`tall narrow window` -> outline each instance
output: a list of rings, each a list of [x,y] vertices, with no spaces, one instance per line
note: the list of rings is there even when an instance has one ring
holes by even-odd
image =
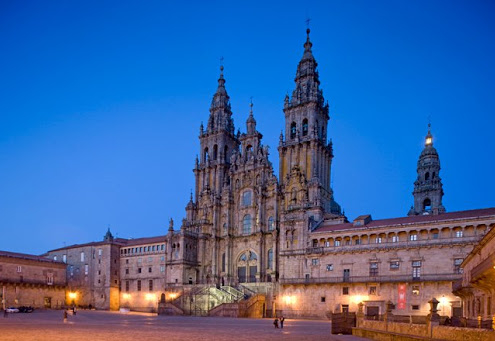
[[[137,280],[137,291],[141,291],[141,280]]]
[[[212,158],[213,160],[217,160],[218,152],[218,146],[215,144],[213,148],[213,154]]]
[[[80,258],[81,262],[84,262],[85,260],[85,256],[84,252],[81,252],[80,254]]]
[[[271,270],[273,269],[273,251],[274,250],[270,249],[268,251],[268,261],[267,268]]]
[[[244,216],[243,221],[243,234],[250,234],[251,232],[251,227],[252,223],[251,216],[248,214]]]
[[[378,276],[378,262],[371,262],[370,265],[370,272],[369,270],[370,277],[374,277]]]
[[[149,280],[149,291],[153,291],[153,280]]]
[[[209,157],[209,153],[208,148],[205,148],[204,150],[203,161],[206,162],[208,161]]]
[[[269,231],[273,231],[275,227],[275,224],[274,219],[271,215],[268,220],[268,229]]]
[[[222,272],[225,272],[226,266],[226,255],[224,252],[222,255]]]
[[[428,199],[425,199],[423,203],[423,207],[425,211],[430,211],[431,209],[431,200],[427,198]]]
[[[302,125],[302,135],[304,136],[308,135],[308,119],[304,119]]]
[[[343,272],[343,280],[344,282],[348,282],[350,279],[350,269],[344,269]]]
[[[291,123],[290,132],[290,138],[293,139],[296,137],[296,123],[294,122]]]
[[[462,270],[461,265],[463,261],[463,259],[461,258],[458,258],[454,259],[454,273],[458,274],[462,274],[463,272],[463,268]]]
[[[421,261],[413,261],[412,264],[412,274],[413,280],[418,280],[420,279],[421,271]]]

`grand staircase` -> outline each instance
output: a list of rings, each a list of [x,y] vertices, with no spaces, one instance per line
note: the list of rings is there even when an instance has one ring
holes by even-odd
[[[161,303],[159,308],[160,314],[177,315],[210,316],[251,317],[262,317],[264,308],[265,296],[257,293],[251,289],[241,285],[237,287],[204,285],[205,286],[195,286],[170,302]]]

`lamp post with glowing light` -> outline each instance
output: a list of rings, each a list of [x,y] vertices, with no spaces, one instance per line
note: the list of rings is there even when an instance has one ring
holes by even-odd
[[[77,293],[75,292],[70,292],[69,291],[68,296],[71,301],[71,304],[74,308],[75,304],[75,301],[77,297]]]

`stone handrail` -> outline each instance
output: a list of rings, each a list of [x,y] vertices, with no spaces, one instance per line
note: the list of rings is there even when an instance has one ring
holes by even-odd
[[[453,281],[462,278],[462,274],[449,273],[444,274],[422,274],[419,278],[415,278],[411,275],[402,275],[380,276],[351,276],[347,277],[341,276],[313,278],[280,278],[280,284],[301,284],[334,283],[354,283],[377,282],[414,282],[437,281]]]

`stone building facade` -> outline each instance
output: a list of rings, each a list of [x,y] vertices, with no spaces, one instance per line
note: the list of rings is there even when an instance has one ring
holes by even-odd
[[[46,257],[67,264],[66,272],[68,291],[68,304],[86,307],[93,307],[98,309],[117,310],[121,304],[119,299],[120,271],[120,248],[126,240],[114,240],[109,230],[101,242],[90,242],[92,243],[74,245],[49,251],[45,255]]]
[[[476,320],[479,316],[483,320],[490,320],[493,316],[495,312],[495,227],[492,223],[491,228],[465,259],[461,265],[464,271],[462,279],[458,281],[454,284],[454,293],[462,298],[463,304],[463,316]]]
[[[61,262],[47,259],[45,257],[4,251],[0,251],[0,302],[2,302],[2,309],[8,307],[31,306],[34,308],[59,308],[65,306],[66,294],[66,277],[65,264]]]
[[[329,107],[323,95],[308,29],[302,57],[296,69],[295,84],[291,96],[287,95],[283,104],[285,122],[278,146],[279,169],[277,178],[269,158],[268,147],[262,144],[262,134],[257,130],[252,105],[245,124],[245,132],[236,131],[222,67],[210,108],[206,127],[201,124],[199,131],[199,153],[194,166],[195,190],[185,208],[185,217],[177,230],[171,221],[166,235],[136,239],[114,239],[108,231],[104,241],[66,247],[48,252],[47,257],[68,263],[68,288],[78,292],[78,304],[105,309],[125,308],[152,311],[167,303],[175,304],[174,312],[206,314],[215,305],[248,296],[264,295],[264,299],[257,301],[265,315],[281,313],[289,317],[326,317],[329,313],[346,310],[355,311],[362,302],[368,315],[383,314],[387,301],[395,305],[394,314],[424,315],[428,313],[427,301],[434,297],[440,300],[443,315],[458,315],[462,313],[462,300],[452,293],[452,283],[462,277],[460,264],[495,223],[495,208],[447,213],[442,203],[443,188],[440,176],[440,159],[429,127],[417,165],[417,175],[413,192],[414,204],[406,217],[373,220],[370,215],[363,215],[349,222],[336,201],[330,183],[333,148],[328,133]]]

